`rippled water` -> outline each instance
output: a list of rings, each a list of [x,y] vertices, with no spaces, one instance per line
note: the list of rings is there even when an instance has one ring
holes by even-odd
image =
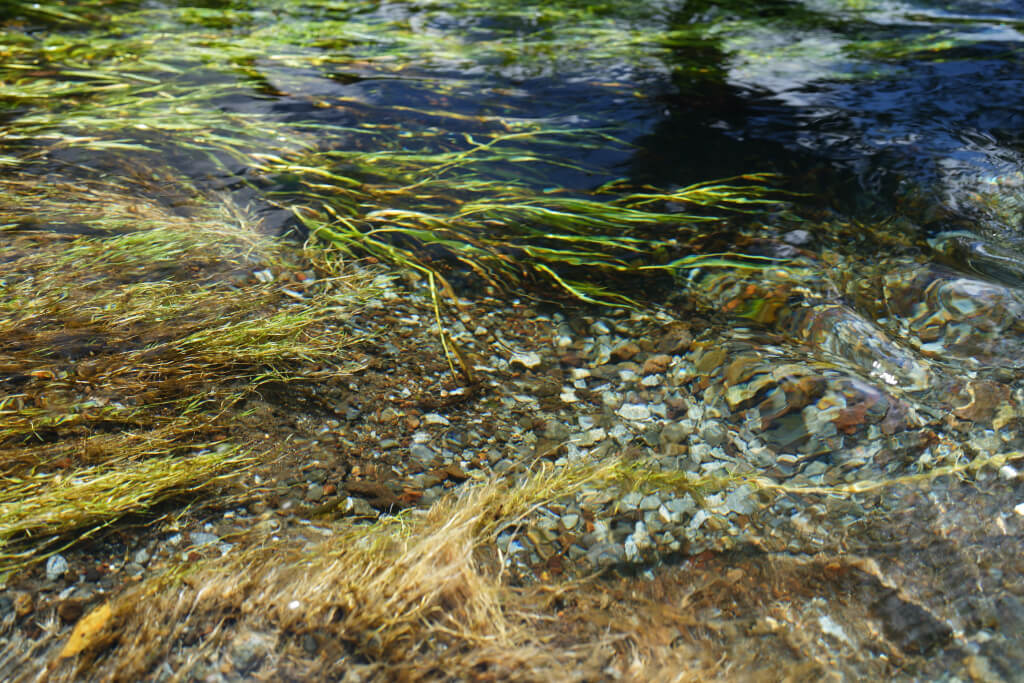
[[[399,26],[414,39],[396,43],[359,36],[339,49],[317,34],[322,67],[290,69],[286,59],[255,59],[252,66],[270,93],[266,100],[236,99],[227,105],[248,111],[265,111],[284,121],[349,126],[367,122],[398,126],[411,145],[421,133],[436,141],[436,128],[452,133],[493,131],[493,118],[568,129],[600,131],[637,146],[631,149],[607,144],[573,151],[569,158],[590,171],[582,174],[548,168],[535,181],[541,186],[592,187],[621,176],[663,187],[769,169],[790,177],[793,189],[809,191],[849,214],[873,217],[908,216],[923,235],[966,230],[984,239],[955,257],[963,267],[979,254],[1010,250],[1008,260],[1018,260],[1024,238],[1022,141],[1024,76],[1024,6],[1017,2],[992,3],[796,2],[650,2],[628,12],[610,5],[583,15],[501,4],[446,8],[427,2],[358,5],[344,13],[370,25]],[[339,106],[319,109],[311,105],[318,100]]]

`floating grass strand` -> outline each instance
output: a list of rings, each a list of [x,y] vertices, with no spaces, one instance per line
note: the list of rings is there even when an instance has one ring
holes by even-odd
[[[961,477],[987,469],[996,470],[1006,464],[1024,459],[1024,451],[1010,451],[981,456],[957,463],[937,466],[917,473],[874,480],[861,480],[842,485],[826,486],[794,485],[776,482],[762,478],[753,478],[752,481],[765,489],[794,494],[803,494],[833,496],[848,496],[879,491],[888,488],[920,485],[941,477]]]

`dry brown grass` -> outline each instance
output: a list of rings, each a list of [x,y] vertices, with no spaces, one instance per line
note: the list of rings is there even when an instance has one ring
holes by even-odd
[[[358,679],[402,680],[457,678],[517,680],[579,680],[578,666],[612,642],[590,642],[583,649],[564,642],[556,646],[550,606],[558,592],[510,588],[500,569],[500,559],[487,551],[499,528],[518,519],[557,492],[564,494],[595,475],[593,471],[543,472],[514,490],[494,483],[449,496],[425,512],[384,519],[369,526],[345,521],[327,530],[321,541],[273,541],[254,537],[244,552],[152,580],[113,600],[110,624],[91,641],[96,648],[57,668],[55,680],[107,679],[141,680],[166,661],[181,678],[198,662],[228,663],[241,641],[256,634],[269,644],[253,676],[338,680],[355,670]],[[302,647],[312,638],[318,650],[315,657]]]

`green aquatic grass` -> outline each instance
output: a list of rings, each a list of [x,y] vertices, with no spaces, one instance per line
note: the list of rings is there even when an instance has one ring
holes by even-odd
[[[610,184],[597,189],[554,192],[537,187],[553,169],[587,173],[570,159],[579,149],[627,146],[607,133],[521,116],[514,101],[477,116],[431,102],[438,97],[460,98],[459,90],[476,81],[416,74],[411,70],[460,68],[481,63],[498,76],[509,63],[528,74],[599,71],[601,64],[645,64],[666,49],[657,32],[662,13],[640,5],[623,8],[557,3],[542,7],[466,0],[452,4],[418,3],[385,16],[366,3],[252,3],[230,8],[157,8],[111,11],[89,2],[67,11],[80,17],[84,32],[52,31],[28,34],[8,24],[0,69],[0,105],[20,111],[0,140],[0,146],[15,150],[23,166],[72,152],[87,152],[105,160],[104,165],[156,164],[165,157],[198,157],[230,178],[239,163],[249,170],[246,183],[298,217],[319,241],[437,277],[445,290],[453,267],[505,289],[543,286],[583,300],[622,305],[632,301],[609,276],[642,274],[654,259],[662,272],[682,267],[686,261],[665,256],[694,225],[773,204],[767,176],[751,176],[734,185],[710,182],[670,193]],[[240,94],[248,98],[298,96],[314,108],[336,108],[341,119],[358,113],[359,122],[341,127],[300,122],[282,124],[261,113],[233,112],[220,103]],[[309,86],[350,78],[403,78],[425,91],[424,106],[382,105],[331,87],[324,97],[300,95]],[[441,10],[459,18],[466,32],[425,30],[416,22]],[[406,129],[377,120],[397,115],[425,122]],[[631,96],[620,84],[594,78],[589,86]],[[666,214],[666,204],[684,209]]]
[[[629,303],[628,297],[597,280],[608,282],[609,276],[656,271],[669,272],[687,267],[687,258],[661,258],[668,249],[680,251],[687,238],[700,234],[701,226],[731,215],[779,206],[778,195],[770,190],[771,176],[755,174],[718,183],[702,183],[670,192],[624,193],[620,184],[609,184],[588,195],[573,195],[566,191],[540,193],[526,184],[482,179],[496,160],[523,163],[517,146],[503,147],[504,138],[496,138],[471,150],[441,154],[417,155],[387,153],[364,155],[363,163],[374,167],[377,183],[355,187],[347,183],[333,187],[315,183],[304,196],[319,202],[296,212],[313,236],[354,251],[367,251],[378,258],[416,270],[440,272],[434,264],[441,256],[500,288],[522,288],[545,280],[578,299],[617,304]],[[670,213],[657,210],[667,205],[690,207],[692,212]],[[306,161],[306,169],[329,161],[315,156]],[[529,160],[544,165],[548,160],[534,153]],[[418,177],[416,182],[403,186],[394,181]],[[723,255],[716,265],[727,266],[730,260]],[[478,151],[485,153],[481,160],[473,155]]]
[[[340,376],[356,368],[348,349],[357,340],[343,328],[349,314],[376,291],[366,278],[353,274],[331,254],[306,250],[294,243],[266,236],[248,211],[218,197],[194,193],[183,179],[165,191],[187,200],[188,215],[178,215],[156,199],[143,199],[116,183],[78,183],[66,178],[41,189],[21,174],[0,180],[0,217],[6,248],[0,263],[0,480],[0,576],[42,559],[71,542],[69,534],[88,537],[125,515],[144,512],[171,498],[217,488],[221,479],[249,465],[261,453],[260,444],[243,443],[238,406],[267,383]]]
[[[168,456],[181,447],[168,449],[166,444],[161,444],[158,455],[136,461],[111,459],[98,466],[77,468],[65,475],[48,470],[5,478],[0,489],[0,577],[39,551],[38,544],[25,550],[23,539],[34,538],[38,541],[52,541],[69,532],[84,528],[101,526],[128,513],[144,511],[163,500],[214,485],[219,476],[232,474],[252,463],[254,459],[235,448],[212,446],[208,449]]]

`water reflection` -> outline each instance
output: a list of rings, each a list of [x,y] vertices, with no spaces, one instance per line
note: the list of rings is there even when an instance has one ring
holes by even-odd
[[[1024,21],[1024,5],[1017,0],[997,4],[876,2],[689,3],[673,20],[676,27],[702,26],[701,51],[682,50],[680,58],[707,59],[710,50],[717,52],[721,79],[712,89],[729,89],[719,105],[695,113],[690,102],[671,103],[675,123],[688,119],[707,131],[709,138],[729,150],[722,138],[761,145],[766,159],[779,159],[773,142],[793,156],[821,160],[857,180],[860,189],[879,194],[876,207],[888,212],[899,208],[893,197],[917,197],[917,203],[939,204],[948,210],[945,220],[960,219],[991,238],[1021,244],[1021,202],[993,189],[1014,183],[1022,169],[1021,132],[1024,128]],[[672,138],[673,125],[665,125],[645,145],[659,150],[663,140]],[[676,174],[686,178],[688,156],[678,155]],[[694,80],[682,90],[699,90],[707,80]],[[734,160],[737,168],[751,161],[742,155]]]

